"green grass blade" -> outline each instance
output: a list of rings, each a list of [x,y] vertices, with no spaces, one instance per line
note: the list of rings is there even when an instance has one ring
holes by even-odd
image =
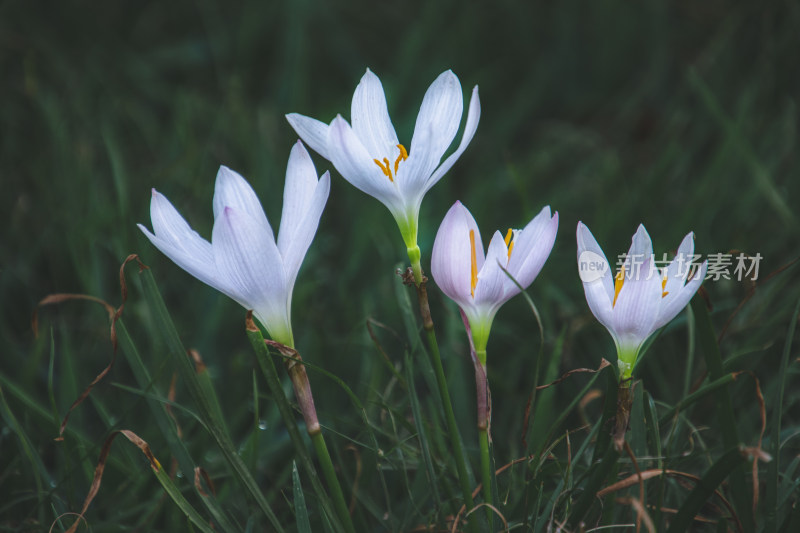
[[[772,459],[767,469],[767,479],[765,501],[766,521],[764,530],[768,533],[777,533],[778,500],[780,477],[780,437],[784,400],[785,389],[788,372],[787,372],[793,340],[800,311],[800,301],[798,301],[791,319],[777,376],[780,381],[777,397],[774,403],[775,407],[772,414],[771,442],[772,446],[771,453]]]
[[[302,487],[296,463],[293,460],[292,467],[293,493],[296,522],[298,533],[311,533],[312,531]]]
[[[709,377],[713,381],[723,378],[723,365],[715,330],[711,321],[710,314],[702,297],[695,295],[691,302],[697,324],[696,332],[699,346],[704,355]],[[715,389],[717,419],[721,430],[723,443],[725,448],[731,450],[738,447],[740,443],[730,394],[727,385]],[[735,505],[745,529],[749,529],[754,525],[751,503],[751,495],[745,477],[744,469],[739,469],[731,473],[730,486]]]
[[[667,533],[681,533],[689,531],[693,519],[721,483],[739,467],[744,463],[747,454],[738,447],[728,451],[710,467],[684,501],[671,523]],[[746,530],[751,529],[745,526]]]
[[[276,531],[283,533],[284,529],[228,436],[223,423],[217,419],[216,411],[208,397],[206,387],[198,377],[194,365],[187,355],[187,351],[183,346],[152,275],[150,269],[143,269],[140,274],[146,301],[154,317],[154,321],[182,378],[199,410],[199,415],[237,476],[256,502]]]

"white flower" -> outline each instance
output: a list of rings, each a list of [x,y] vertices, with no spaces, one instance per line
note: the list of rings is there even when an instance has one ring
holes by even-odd
[[[419,210],[424,194],[438,182],[462,154],[474,136],[480,118],[480,105],[477,85],[473,90],[463,136],[457,150],[441,163],[442,157],[453,141],[459,128],[463,111],[462,90],[458,78],[449,70],[441,74],[427,90],[418,115],[412,140],[408,151],[399,141],[389,116],[383,87],[377,76],[368,69],[354,92],[351,110],[351,125],[339,115],[328,125],[315,119],[294,113],[287,115],[287,119],[298,134],[309,146],[331,162],[345,179],[364,192],[376,198],[388,207],[397,222],[410,254],[412,249],[417,247],[417,230]]]
[[[577,227],[578,263],[588,305],[595,316],[608,330],[615,342],[623,380],[630,377],[639,352],[643,344],[654,332],[668,323],[683,309],[695,293],[704,279],[707,267],[707,260],[703,264],[687,282],[694,246],[694,234],[690,232],[684,237],[673,260],[661,270],[656,267],[651,240],[643,225],[639,226],[633,237],[631,246],[619,272],[614,276],[605,255],[590,231],[583,223],[579,222]],[[593,268],[590,276],[585,275],[592,260],[604,268]]]
[[[153,188],[151,203],[151,218],[154,234],[142,225],[137,225],[158,249],[191,275],[227,295],[247,309],[252,309],[274,340],[294,346],[290,316],[292,291],[302,261],[316,232],[330,189],[330,180],[328,171],[318,180],[312,160],[299,140],[291,151],[287,167],[282,218],[277,241],[255,192],[242,176],[224,166],[220,167],[216,180],[213,202],[214,222],[211,243],[194,231],[166,198]]]
[[[467,316],[476,350],[485,357],[486,344],[493,319],[501,305],[530,285],[541,270],[553,247],[558,227],[558,212],[551,216],[549,205],[545,208],[521,230],[509,230],[504,237],[498,230],[494,233],[485,256],[479,230],[473,216],[458,200],[447,213],[437,233],[433,248],[431,269],[435,282],[445,294],[457,303]]]

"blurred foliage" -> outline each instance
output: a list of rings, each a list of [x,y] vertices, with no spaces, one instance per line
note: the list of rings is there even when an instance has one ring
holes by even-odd
[[[574,367],[597,367],[601,356],[613,359],[613,342],[588,311],[575,268],[574,227],[585,221],[610,256],[626,250],[638,223],[647,225],[657,253],[673,251],[685,233],[694,230],[699,254],[736,251],[763,256],[757,287],[734,279],[705,283],[718,333],[727,324],[721,346],[726,371],[751,370],[760,380],[770,415],[780,379],[776,372],[799,289],[794,261],[800,254],[798,124],[800,5],[790,1],[494,1],[213,2],[209,0],[117,2],[8,0],[0,4],[0,211],[5,216],[0,243],[0,375],[7,404],[27,433],[53,485],[39,488],[7,419],[0,435],[0,529],[44,532],[59,513],[79,510],[105,436],[113,429],[131,428],[167,457],[126,365],[120,362],[70,419],[71,435],[54,443],[61,419],[80,392],[106,364],[111,352],[105,315],[91,304],[70,302],[43,309],[41,334],[35,339],[28,322],[40,299],[56,292],[91,294],[119,306],[119,264],[133,252],[151,267],[184,343],[198,350],[210,368],[234,441],[259,449],[251,464],[284,517],[291,517],[291,448],[268,398],[261,398],[259,423],[254,422],[253,374],[257,368],[243,331],[243,310],[187,275],[151,246],[134,224],[149,223],[149,190],[154,187],[167,196],[202,236],[211,237],[213,180],[220,163],[239,171],[254,185],[274,225],[280,211],[286,160],[295,136],[282,115],[296,111],[328,122],[339,112],[348,119],[351,94],[367,66],[381,76],[400,141],[408,140],[427,84],[448,67],[459,76],[465,92],[479,84],[483,114],[476,138],[454,168],[427,196],[422,208],[420,243],[425,268],[440,219],[457,198],[469,207],[487,237],[491,228],[520,227],[547,203],[560,212],[561,230],[550,259],[530,290],[544,321],[544,352],[540,354],[537,324],[522,297],[511,301],[498,315],[489,346],[489,375],[494,401],[493,438],[498,466],[525,455],[522,424],[537,357],[555,353],[552,378]],[[420,351],[405,329],[394,270],[407,259],[397,229],[383,206],[351,187],[333,171],[332,194],[294,294],[294,330],[302,357],[348,382],[380,427],[407,426],[408,408],[367,332],[367,320],[379,321],[378,340],[392,363],[404,369],[406,350]],[[160,501],[139,452],[115,443],[110,476],[88,514],[93,531],[113,531],[134,523],[142,530],[172,531],[185,527],[177,510]],[[359,485],[372,510],[359,520],[377,531],[386,501],[394,505],[386,528],[413,527],[429,519],[430,501],[415,502],[396,460],[403,427],[380,437],[393,467],[362,450],[366,467]],[[660,334],[638,372],[658,404],[675,405],[705,373],[682,314]],[[432,308],[466,448],[476,458],[472,370],[457,309],[431,288]],[[356,462],[346,445],[365,442],[362,423],[344,393],[323,375],[310,372],[323,423],[335,430],[334,451],[351,481]],[[159,388],[166,392],[173,373],[135,281],[124,316]],[[694,452],[672,465],[701,474],[722,451],[710,400],[692,414]],[[253,510],[226,483],[219,453],[191,416],[182,417],[194,457],[216,475],[229,512],[246,518]],[[753,446],[761,424],[752,381],[742,378],[731,386],[742,441]],[[797,366],[790,366],[783,409],[784,461],[799,454]],[[552,389],[553,419],[587,381],[577,376]],[[388,475],[388,494],[382,496],[375,461]],[[416,385],[426,410],[432,400],[423,380]],[[582,422],[576,414],[565,425],[575,430]],[[315,157],[320,174],[331,165]],[[594,401],[587,415],[600,416]]]

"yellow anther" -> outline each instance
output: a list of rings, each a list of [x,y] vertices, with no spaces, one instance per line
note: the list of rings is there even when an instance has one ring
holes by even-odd
[[[509,260],[514,246],[514,241],[512,240],[513,232],[512,228],[509,228],[504,239],[506,245],[508,249],[507,256]]]
[[[624,264],[618,273],[615,277],[615,289],[614,298],[612,303],[612,307],[614,307],[616,303],[619,294],[622,288],[624,282],[625,276],[625,269]]]
[[[374,163],[379,166],[384,174],[393,182],[393,178],[389,164],[388,158],[384,158],[382,162],[377,159],[373,159]]]
[[[662,298],[666,297],[669,293],[669,292],[664,290],[666,286],[667,282],[667,275],[666,272],[662,280]]]
[[[474,293],[477,283],[477,265],[476,254],[475,235],[474,230],[471,229],[469,234],[470,238],[471,252],[471,295],[474,299]]]
[[[406,149],[402,144],[398,144],[397,147],[400,151],[400,153],[395,161],[394,166],[395,175],[396,175],[399,167],[400,162],[405,160],[409,157]]]

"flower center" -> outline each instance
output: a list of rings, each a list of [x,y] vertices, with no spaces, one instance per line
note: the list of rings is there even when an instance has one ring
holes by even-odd
[[[474,293],[477,283],[477,264],[476,255],[475,234],[474,230],[471,229],[469,234],[470,238],[471,252],[471,295],[474,299]]]
[[[665,269],[664,275],[662,279],[662,298],[666,297],[669,293],[670,292],[664,290],[666,286],[667,282],[667,273]]]
[[[393,174],[389,159],[385,157],[380,161],[377,159],[373,159],[374,163],[379,166],[384,175],[388,177],[393,182],[399,168],[400,163],[408,158],[408,154],[406,148],[401,144],[396,145],[400,152],[394,163],[394,172]]]

